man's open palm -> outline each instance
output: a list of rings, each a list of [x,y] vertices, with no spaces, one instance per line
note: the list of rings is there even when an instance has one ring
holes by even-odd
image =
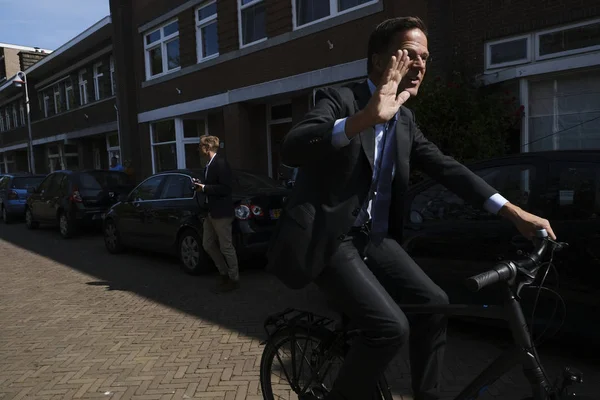
[[[367,106],[372,110],[378,123],[387,122],[395,115],[400,107],[407,101],[410,96],[409,92],[403,91],[398,94],[398,88],[402,80],[410,68],[411,63],[406,50],[399,50],[392,56],[384,73],[377,89],[373,95]]]

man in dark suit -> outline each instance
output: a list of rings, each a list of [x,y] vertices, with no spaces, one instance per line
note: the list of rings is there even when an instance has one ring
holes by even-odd
[[[200,151],[208,160],[205,170],[205,178],[203,183],[196,183],[198,190],[206,194],[206,200],[209,212],[203,223],[203,247],[212,259],[219,270],[220,275],[217,290],[225,292],[239,288],[239,274],[237,254],[232,242],[232,224],[234,216],[232,194],[232,176],[231,169],[225,158],[218,155],[220,140],[215,136],[203,136],[200,141]]]
[[[368,80],[336,90],[331,88],[317,92],[315,107],[283,138],[281,154],[283,164],[300,168],[295,187],[285,207],[269,249],[269,269],[290,288],[301,288],[313,282],[334,301],[362,333],[352,345],[328,399],[368,399],[374,391],[377,380],[402,345],[410,339],[410,357],[413,392],[416,400],[437,398],[446,336],[446,320],[440,315],[428,315],[410,318],[410,322],[397,304],[448,304],[447,295],[424,273],[399,244],[402,231],[403,197],[407,190],[410,168],[419,168],[473,205],[511,220],[523,235],[532,238],[538,228],[546,228],[551,238],[555,238],[548,221],[533,215],[508,202],[482,179],[429,142],[418,128],[413,113],[402,104],[411,96],[415,96],[424,77],[429,56],[425,26],[419,18],[391,18],[377,26],[368,43]]]

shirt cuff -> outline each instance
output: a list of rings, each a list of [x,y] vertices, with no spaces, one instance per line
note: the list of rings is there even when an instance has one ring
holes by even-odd
[[[332,133],[332,145],[338,149],[349,145],[350,141],[346,135],[345,130],[346,118],[342,119],[339,119],[335,121]]]
[[[486,200],[484,204],[484,209],[489,212],[493,214],[497,214],[503,206],[507,203],[508,203],[508,200],[498,193],[496,193]]]

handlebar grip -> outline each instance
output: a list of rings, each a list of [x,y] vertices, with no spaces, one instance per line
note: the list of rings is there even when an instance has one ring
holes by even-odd
[[[468,278],[465,283],[468,289],[473,292],[477,292],[485,287],[496,283],[502,281],[506,281],[512,278],[513,272],[514,270],[508,264],[502,263],[497,265],[492,269],[472,277]]]

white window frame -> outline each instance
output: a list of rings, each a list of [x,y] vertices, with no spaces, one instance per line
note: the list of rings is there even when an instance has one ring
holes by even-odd
[[[177,31],[167,36],[164,36],[164,28],[169,25],[175,22],[179,22],[177,18],[175,18],[154,28],[147,30],[142,37],[145,55],[144,54],[145,62],[146,81],[175,72],[181,69],[181,63],[178,67],[168,70],[167,44],[174,40],[179,38],[180,32],[180,26]],[[161,47],[162,65],[162,72],[154,75],[151,74],[150,61],[150,51],[159,46]],[[160,31],[160,39],[150,44],[147,44],[146,37],[156,31]],[[181,48],[180,53],[181,55]]]
[[[69,97],[69,91],[74,101],[74,94],[73,85],[71,79],[67,79],[65,82],[65,98],[66,110],[68,111],[70,110]]]
[[[49,98],[48,91],[46,88],[43,93],[43,100],[44,114],[46,118],[49,116]]]
[[[264,3],[266,0],[252,0],[249,4],[242,5],[242,0],[237,0],[238,8],[238,27],[239,45],[239,49],[247,47],[266,41],[269,38],[266,36],[253,42],[250,42],[246,44],[243,43],[242,16],[242,11],[247,8],[251,7],[260,3]],[[266,26],[265,31],[266,33]],[[266,20],[265,23],[266,25]]]
[[[600,23],[600,18],[597,19],[566,25],[537,32],[534,35],[534,56],[536,61],[544,60],[567,56],[600,50],[600,45],[591,46],[579,49],[575,49],[541,56],[539,53],[540,49],[540,36],[547,34],[571,29],[588,25],[591,25]]]
[[[76,157],[77,159],[77,165],[78,163],[80,170],[81,168],[80,161],[81,163],[81,161],[79,153],[80,147],[80,143],[69,143],[77,146],[77,152],[75,153],[66,153],[64,148],[65,144],[61,143],[59,147],[61,155],[61,164],[63,169],[65,169],[67,165],[66,159],[69,157]]]
[[[9,107],[6,107],[5,111],[6,121],[6,130],[9,131],[13,128],[11,128],[10,116]]]
[[[208,56],[204,56],[202,48],[202,28],[212,24],[217,24],[218,9],[215,14],[201,20],[199,20],[198,11],[202,9],[211,5],[216,4],[216,0],[212,0],[205,3],[195,9],[196,32],[197,52],[197,63],[215,58],[219,56],[219,50],[214,54]],[[218,41],[218,35],[217,38],[217,49],[219,44]]]
[[[111,91],[111,95],[113,95],[114,96],[116,92],[115,87],[115,69],[114,58],[111,54],[109,61],[110,67],[110,71]]]
[[[86,69],[81,69],[78,74],[79,98],[80,96],[80,106],[84,106],[84,105],[88,104],[87,79],[86,81],[84,78],[84,74],[87,72]]]
[[[155,121],[150,124],[150,142],[151,150],[152,168],[153,174],[158,173],[156,170],[156,165],[154,151],[155,146],[175,144],[176,146],[177,169],[186,169],[185,160],[185,144],[200,144],[200,137],[192,137],[184,138],[183,119],[181,118],[174,118],[175,134],[175,141],[155,143],[154,144],[153,135],[154,124],[162,121]],[[204,122],[205,126],[205,135],[209,135],[208,118],[205,116],[201,118]],[[199,152],[197,157],[200,157]]]
[[[19,125],[19,120],[15,103],[13,103],[12,106],[12,114],[14,123],[14,127],[17,128],[21,125]]]
[[[59,114],[59,108],[61,97],[60,86],[61,85],[57,84],[51,89],[53,90],[54,106],[55,114]],[[57,98],[58,96],[58,100]]]
[[[63,170],[64,166],[62,158],[62,151],[63,153],[62,146],[59,145],[61,144],[52,144],[54,145],[47,146],[46,151],[47,157],[48,159],[50,172],[54,172],[55,171],[54,166],[54,160],[58,159],[60,164],[60,169]],[[58,149],[58,154],[51,153],[50,150],[52,146],[56,146],[57,151]]]
[[[104,76],[102,72],[99,72],[102,65],[102,62],[95,62],[93,66],[93,71],[94,93],[94,97],[96,101],[100,100],[100,84],[99,79]]]
[[[22,100],[19,105],[19,110],[21,121],[22,126],[26,126],[25,109],[24,104]]]
[[[339,12],[339,0],[317,0],[320,1],[329,1],[330,5],[330,14],[327,16],[307,23],[302,25],[297,25],[297,13],[296,9],[298,0],[291,0],[292,4],[292,10],[293,30],[301,29],[324,21],[356,10],[376,4],[382,0],[372,0],[347,9]]]
[[[532,47],[532,34],[526,34],[492,41],[485,43],[485,69],[488,70],[496,69],[510,66],[529,63],[533,60]],[[491,47],[499,44],[521,40],[523,39],[527,39],[527,56],[521,59],[497,64],[491,64]]]
[[[110,165],[110,163],[112,156],[111,152],[117,152],[119,153],[118,162],[123,166],[123,162],[121,158],[121,152],[120,145],[119,136],[118,132],[114,132],[106,135],[106,146],[108,157],[108,165]],[[116,146],[112,146],[111,148],[109,138],[113,135],[117,137],[117,140],[119,144]]]

